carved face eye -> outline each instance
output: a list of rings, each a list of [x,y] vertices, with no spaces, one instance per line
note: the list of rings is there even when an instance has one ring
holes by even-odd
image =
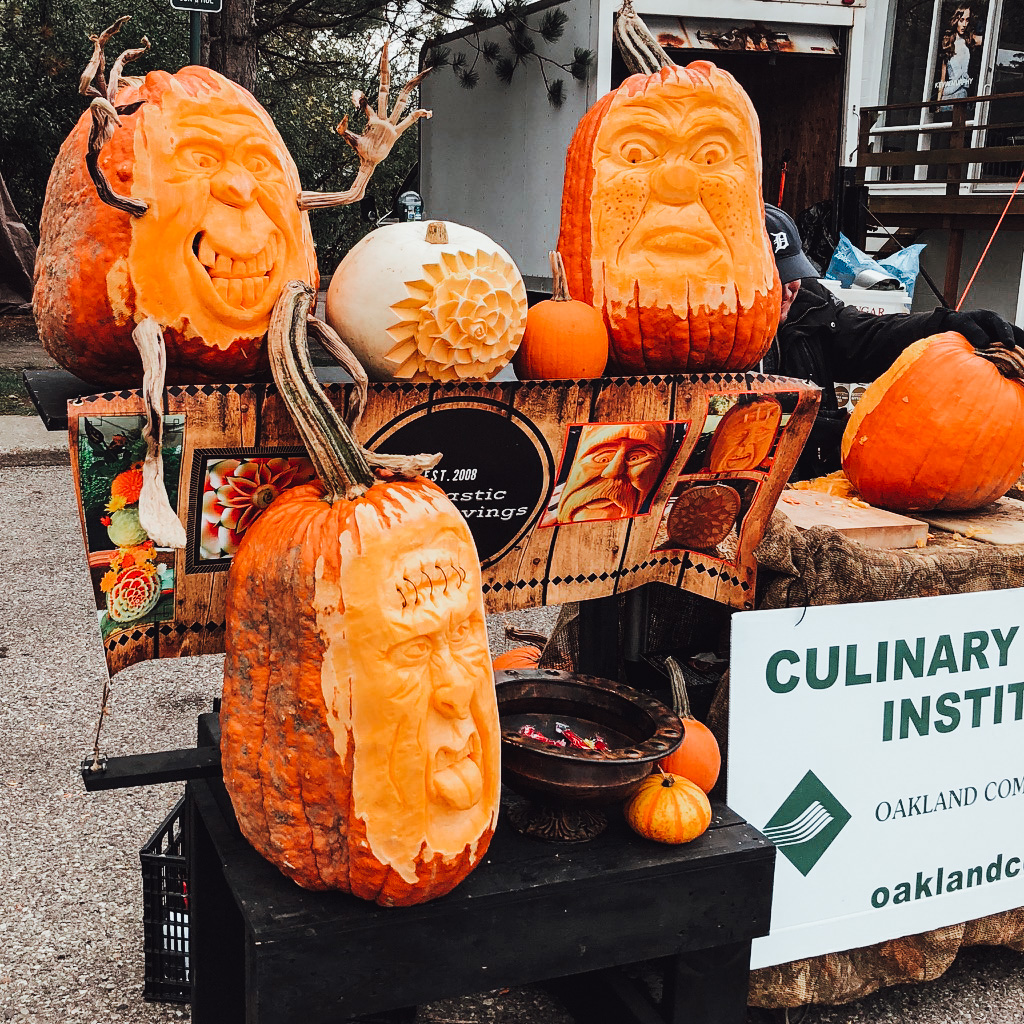
[[[619,156],[624,162],[635,165],[643,164],[653,159],[658,155],[657,150],[651,140],[640,138],[628,138],[619,145]]]
[[[429,658],[432,648],[430,641],[426,636],[416,636],[393,646],[389,652],[389,660],[399,666],[411,666],[423,664]]]
[[[691,157],[693,163],[704,166],[714,166],[722,163],[729,158],[729,150],[723,143],[715,141],[709,141],[700,146]]]
[[[212,147],[196,144],[192,144],[179,149],[176,155],[176,161],[181,170],[211,174],[215,173],[222,164],[222,155]]]
[[[639,446],[630,450],[627,454],[626,459],[628,463],[633,464],[643,463],[657,457],[659,453],[655,449],[645,446]]]

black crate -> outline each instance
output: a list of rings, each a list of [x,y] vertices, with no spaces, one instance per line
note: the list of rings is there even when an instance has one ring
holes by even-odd
[[[192,998],[189,959],[189,921],[183,812],[184,802],[181,798],[140,851],[143,892],[144,953],[145,963],[143,998],[148,1001],[187,1003]]]

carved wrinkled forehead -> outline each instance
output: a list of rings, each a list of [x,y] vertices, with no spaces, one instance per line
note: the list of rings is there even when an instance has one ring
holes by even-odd
[[[623,439],[647,441],[658,447],[666,447],[670,430],[667,424],[659,423],[634,423],[626,424],[607,425],[585,428],[579,441],[579,450],[582,455],[593,446]]]

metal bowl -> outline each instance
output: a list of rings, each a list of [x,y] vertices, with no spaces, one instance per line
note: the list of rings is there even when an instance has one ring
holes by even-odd
[[[674,751],[683,740],[683,724],[678,715],[661,702],[631,687],[603,678],[542,669],[496,671],[495,678],[501,733],[503,781],[519,795],[551,805],[598,806],[621,802],[632,794],[658,761]],[[550,746],[520,734],[520,727],[529,724],[551,739],[557,738],[556,723],[562,723],[588,740],[600,735],[609,748],[605,750]]]

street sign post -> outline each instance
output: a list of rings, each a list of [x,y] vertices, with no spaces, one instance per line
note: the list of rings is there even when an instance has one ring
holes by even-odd
[[[170,0],[170,6],[176,10],[203,13],[220,13],[222,9],[222,0]]]

